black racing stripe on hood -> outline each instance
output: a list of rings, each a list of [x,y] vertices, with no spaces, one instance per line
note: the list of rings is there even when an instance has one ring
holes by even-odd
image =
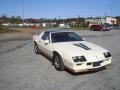
[[[74,45],[82,48],[86,50],[92,50],[90,48],[85,45],[81,43],[77,43],[79,44],[74,44]]]

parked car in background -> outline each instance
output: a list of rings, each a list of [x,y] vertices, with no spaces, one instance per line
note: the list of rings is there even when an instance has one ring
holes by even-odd
[[[109,27],[112,29],[120,29],[120,26],[116,24],[114,24]]]
[[[102,26],[100,25],[91,25],[90,28],[91,31],[101,31],[102,30]]]
[[[69,29],[71,27],[69,25],[63,24],[59,24],[59,28],[60,27],[64,29]]]
[[[84,40],[78,35],[74,32],[66,31],[58,31],[56,30],[52,31],[48,30],[50,31],[45,31],[43,32],[39,35],[35,35],[33,36],[34,48],[36,54],[42,53],[43,54],[50,58],[50,59],[57,70],[61,71],[65,69],[63,68],[67,68],[76,73],[78,72],[89,71],[99,69],[103,67],[105,67],[111,64],[111,59],[112,57],[109,51],[99,46]]]
[[[114,24],[104,23],[103,26],[107,27],[113,30],[115,30],[120,29],[120,26],[116,24]]]
[[[105,25],[92,25],[91,27],[90,25],[90,30],[93,31],[109,31],[110,29],[111,28]]]
[[[110,26],[108,25],[104,25],[103,23],[102,28],[102,30],[105,31],[109,31],[110,30]]]
[[[70,26],[69,25],[65,25],[61,28],[66,29],[70,29]]]

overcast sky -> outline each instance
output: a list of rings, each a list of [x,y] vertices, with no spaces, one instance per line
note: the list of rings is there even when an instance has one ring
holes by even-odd
[[[113,16],[120,16],[120,0],[24,0],[24,5],[25,18],[59,18],[59,15],[62,18],[78,17],[79,16],[83,17],[98,16],[104,16],[106,11],[107,15],[109,15],[111,10],[112,17]],[[4,14],[8,16],[22,16],[22,2],[23,0],[0,0],[0,16]]]

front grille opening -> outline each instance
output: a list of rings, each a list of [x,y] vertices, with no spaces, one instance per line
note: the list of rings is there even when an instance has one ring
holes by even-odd
[[[87,63],[87,65],[91,65],[93,63]]]
[[[109,59],[106,59],[107,62]]]
[[[78,65],[77,63],[77,66],[82,65],[80,62]]]

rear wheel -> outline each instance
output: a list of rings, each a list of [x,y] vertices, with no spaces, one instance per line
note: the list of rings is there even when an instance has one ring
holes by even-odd
[[[35,42],[34,45],[34,50],[36,54],[40,54],[40,51],[38,46]]]
[[[100,31],[104,31],[105,30],[101,28]]]
[[[90,31],[93,31],[92,27],[91,29],[90,27]]]
[[[62,71],[64,70],[64,64],[62,59],[60,55],[59,54],[55,54],[54,57],[54,62],[53,60],[54,65],[57,70]]]

